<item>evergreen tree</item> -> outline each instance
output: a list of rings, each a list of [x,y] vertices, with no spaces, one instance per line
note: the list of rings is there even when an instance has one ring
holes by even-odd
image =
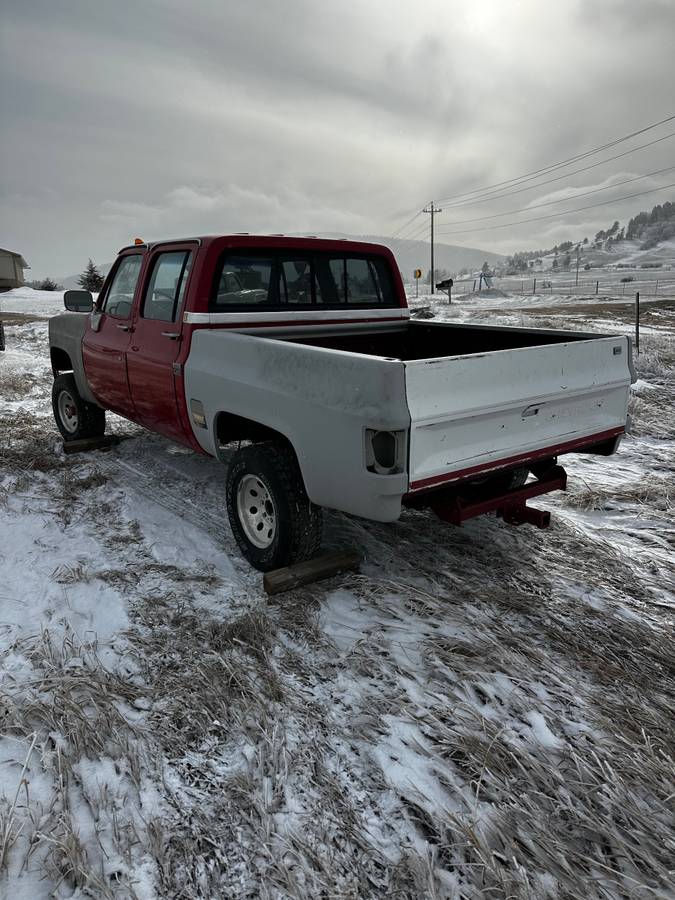
[[[61,289],[58,283],[49,277],[46,277],[45,279],[32,282],[31,285],[34,289],[38,290],[47,291],[55,291]]]
[[[95,293],[99,292],[102,287],[104,279],[90,257],[84,272],[78,278],[77,283],[85,290]]]

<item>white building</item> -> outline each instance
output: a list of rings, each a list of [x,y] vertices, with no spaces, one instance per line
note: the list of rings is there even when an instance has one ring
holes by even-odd
[[[15,252],[0,248],[0,293],[24,285],[24,270],[30,268],[21,254]]]

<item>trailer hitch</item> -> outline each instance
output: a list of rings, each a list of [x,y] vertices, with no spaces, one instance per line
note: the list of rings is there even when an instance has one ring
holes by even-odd
[[[428,503],[437,515],[443,520],[459,526],[467,520],[488,512],[493,512],[507,523],[517,526],[526,523],[534,525],[539,528],[546,528],[550,523],[550,512],[527,506],[527,501],[532,498],[552,491],[566,489],[567,476],[563,466],[554,465],[540,473],[536,481],[497,495],[490,495],[480,490],[466,489],[440,493],[435,496],[429,496]]]
[[[501,515],[505,523],[516,526],[527,523],[534,525],[538,528],[543,529],[549,527],[551,516],[550,511],[537,509],[527,506],[526,502],[521,503],[523,504],[508,506],[501,511]],[[496,515],[500,515],[499,510]]]

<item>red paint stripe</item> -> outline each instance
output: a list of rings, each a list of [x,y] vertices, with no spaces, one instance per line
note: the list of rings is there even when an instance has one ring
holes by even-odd
[[[419,480],[410,484],[410,491],[416,491],[453,481],[488,470],[496,469],[527,461],[533,461],[551,456],[555,456],[607,440],[624,433],[625,427],[618,427],[582,438],[558,444],[532,452],[520,454],[491,462],[477,465],[453,472]]]
[[[404,316],[396,316],[392,317],[370,318],[360,318],[325,320],[313,319],[257,322],[246,321],[234,323],[205,323],[193,322],[185,323],[195,328],[227,328],[231,329],[244,327],[248,328],[269,327],[285,328],[308,325],[318,326],[340,324],[354,324],[392,322],[405,322],[409,318]]]

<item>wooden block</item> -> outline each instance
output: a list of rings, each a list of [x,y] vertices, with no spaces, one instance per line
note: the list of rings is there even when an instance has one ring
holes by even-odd
[[[119,443],[120,439],[114,435],[106,435],[99,437],[63,442],[63,450],[65,454],[71,454],[99,449],[107,449]]]
[[[327,553],[297,564],[268,572],[264,574],[263,583],[265,591],[269,594],[276,594],[332,576],[348,570],[357,568],[361,561],[361,555],[357,550]]]

